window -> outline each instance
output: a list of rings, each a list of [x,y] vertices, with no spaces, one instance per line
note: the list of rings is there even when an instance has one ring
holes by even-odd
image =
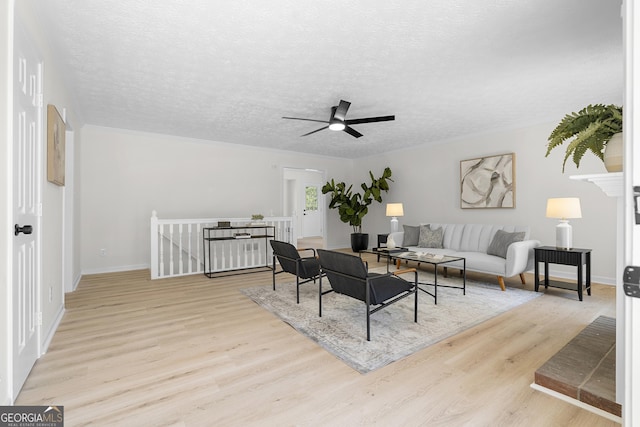
[[[305,211],[318,211],[318,190],[317,186],[305,186]]]

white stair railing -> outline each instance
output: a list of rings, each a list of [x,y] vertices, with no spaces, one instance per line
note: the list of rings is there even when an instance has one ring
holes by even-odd
[[[155,279],[196,274],[204,274],[203,229],[216,226],[219,221],[229,221],[232,226],[243,226],[250,222],[251,218],[217,218],[195,219],[158,219],[156,211],[153,211],[150,221],[150,229],[151,279]],[[266,217],[260,221],[275,228],[275,239],[295,244],[294,240],[293,217]],[[271,248],[268,244],[267,259],[271,260]]]

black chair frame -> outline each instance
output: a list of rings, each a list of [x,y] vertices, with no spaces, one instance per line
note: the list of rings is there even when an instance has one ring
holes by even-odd
[[[366,319],[367,341],[370,341],[370,316],[378,311],[383,309],[392,304],[410,296],[414,294],[414,322],[417,323],[418,303],[418,271],[414,268],[399,270],[385,274],[368,275],[364,278],[348,274],[338,270],[326,268],[322,265],[322,271],[319,282],[319,317],[322,317],[322,296],[335,291],[331,289],[322,292],[322,287],[323,277],[327,278],[327,273],[338,275],[356,283],[362,283],[365,288],[365,297],[364,301],[366,305]],[[371,302],[371,290],[376,281],[384,280],[396,275],[414,272],[414,278],[411,289],[374,306]],[[355,299],[360,299],[355,297],[344,294]],[[399,278],[397,279],[407,281],[405,279]],[[365,262],[365,269],[367,267]]]
[[[283,254],[276,254],[275,249],[273,253],[273,266],[272,270],[273,290],[276,291],[276,275],[282,273],[294,274],[296,277],[296,302],[299,304],[300,299],[299,292],[300,285],[311,282],[315,283],[319,276],[316,276],[301,280],[302,262],[306,259],[312,258],[317,259],[316,249],[312,248],[301,248],[295,250],[298,252],[312,251],[313,256],[307,257],[292,258]],[[284,270],[276,271],[276,258],[282,258],[295,264],[295,273]]]

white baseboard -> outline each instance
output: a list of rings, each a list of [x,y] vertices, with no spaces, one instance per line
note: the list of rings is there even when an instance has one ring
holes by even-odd
[[[81,275],[109,273],[146,269],[150,269],[150,264],[141,264],[139,265],[118,266],[90,269],[82,270]]]
[[[557,392],[548,388],[539,385],[535,383],[533,383],[529,386],[533,389],[544,393],[573,405],[589,411],[598,415],[602,417],[613,421],[622,424],[622,418],[610,413],[600,409],[592,406],[563,394]]]
[[[46,353],[51,342],[62,320],[63,316],[65,312],[64,305],[62,305],[59,310],[53,322],[52,323],[50,328],[44,336],[44,338],[41,344],[41,355]]]
[[[572,272],[554,270],[551,266],[549,270],[549,275],[552,277],[569,280],[576,280],[576,275],[575,270]],[[591,277],[591,282],[594,283],[616,286],[616,279],[614,278],[602,276],[596,276],[592,274]],[[543,270],[541,267],[540,274],[543,275]],[[535,272],[532,269],[531,273]]]
[[[72,289],[74,291],[76,290],[82,278],[82,274],[80,273],[74,280],[73,282]]]

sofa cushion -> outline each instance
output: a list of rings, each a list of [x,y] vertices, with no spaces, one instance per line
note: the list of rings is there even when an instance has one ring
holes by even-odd
[[[419,241],[420,231],[420,226],[415,226],[403,225],[404,232],[404,236],[402,246],[417,246]]]
[[[523,241],[525,234],[524,232],[506,232],[502,230],[498,230],[495,234],[492,241],[487,250],[487,254],[492,255],[498,256],[502,258],[506,258],[507,254],[507,250],[510,244],[516,242]]]
[[[506,260],[500,257],[479,252],[458,252],[454,255],[466,258],[467,271],[474,271],[482,273],[499,275],[504,276],[506,273]],[[450,263],[448,266],[455,267],[455,263]]]
[[[447,249],[460,250],[461,241],[463,232],[466,224],[441,224],[431,223],[430,226],[435,229],[436,228],[442,227],[444,231],[443,243],[443,247]]]
[[[418,247],[425,248],[442,248],[443,237],[444,235],[444,231],[442,227],[434,228],[427,224],[428,225],[421,225],[420,228]]]

